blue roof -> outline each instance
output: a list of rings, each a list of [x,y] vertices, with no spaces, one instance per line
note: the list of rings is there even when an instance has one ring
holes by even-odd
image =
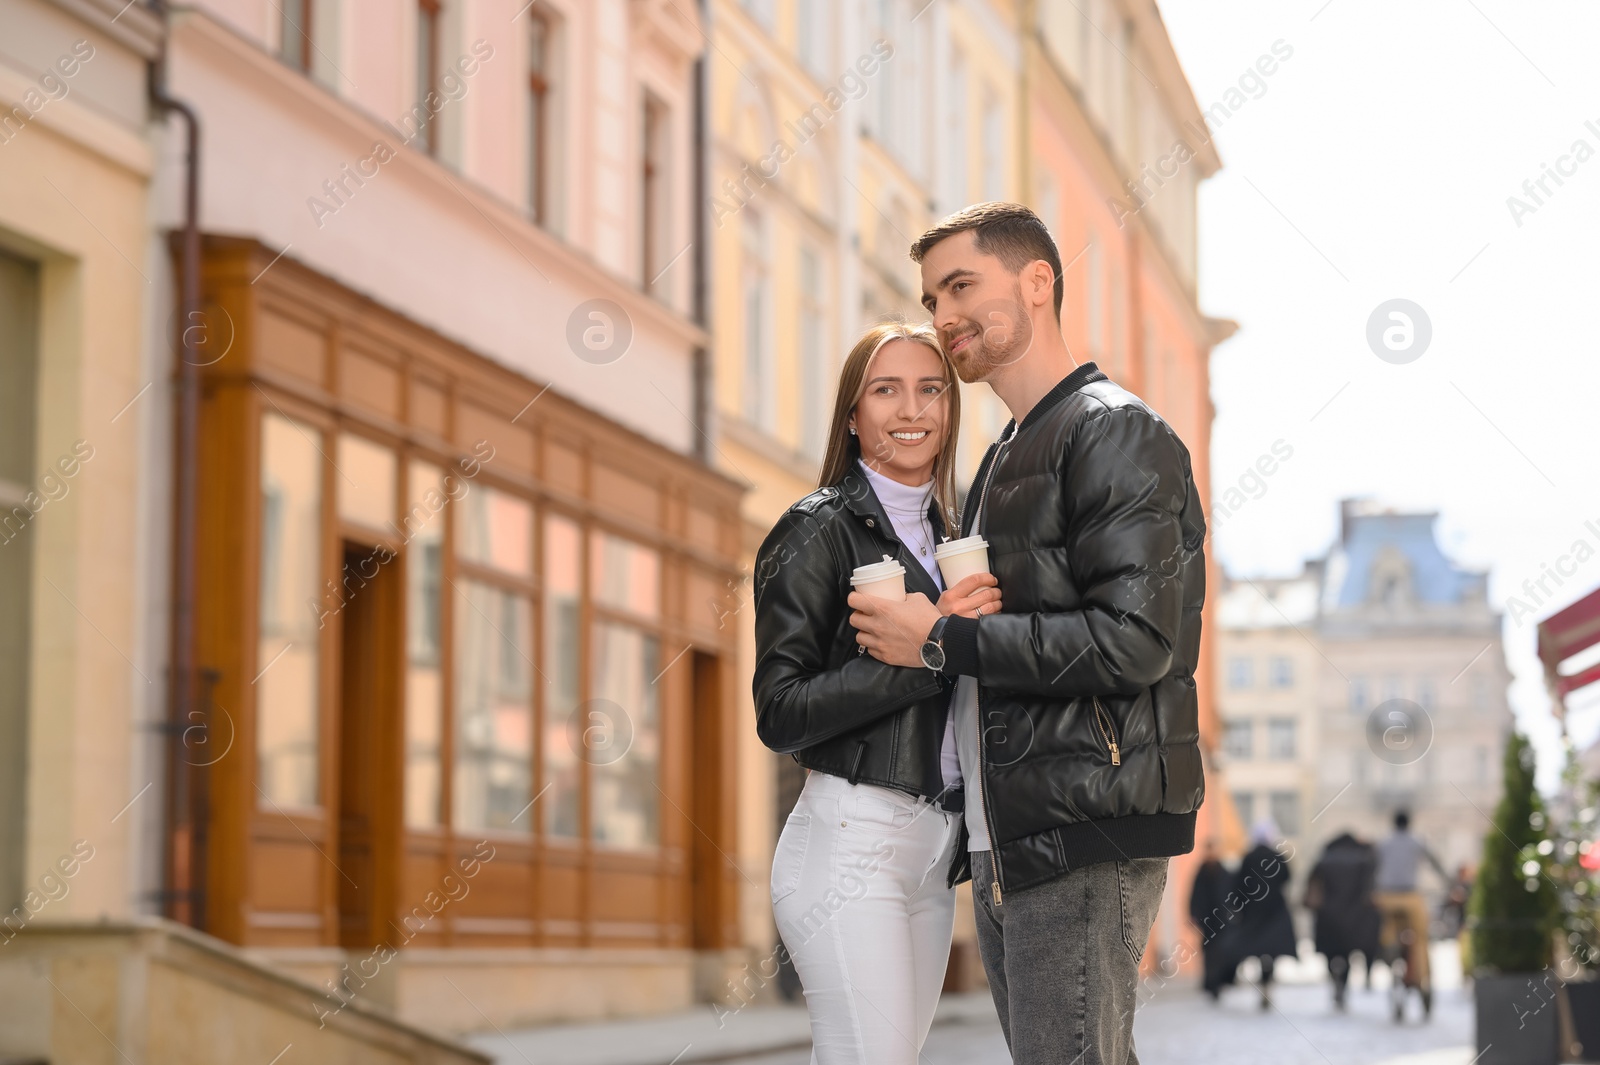
[[[1410,578],[1410,597],[1420,603],[1447,605],[1483,599],[1486,593],[1485,575],[1457,567],[1441,550],[1434,536],[1435,513],[1345,513],[1342,541],[1334,546],[1328,558],[1324,605],[1333,608],[1356,606],[1377,597],[1371,583],[1375,563],[1397,554],[1405,559]]]

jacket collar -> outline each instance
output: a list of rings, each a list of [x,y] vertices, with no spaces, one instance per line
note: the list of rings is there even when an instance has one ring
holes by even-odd
[[[863,520],[871,519],[873,529],[897,546],[896,557],[906,568],[906,582],[908,591],[921,591],[936,602],[939,590],[920,562],[910,556],[909,551],[899,540],[890,519],[867,480],[852,461],[850,468],[833,485],[839,492],[846,508]],[[934,498],[930,502],[928,517],[937,542],[939,538],[951,534],[939,509],[938,499]],[[874,558],[863,561],[878,561]]]
[[[1109,379],[1092,361],[1083,364],[1075,369],[1040,399],[1024,418],[1017,431],[1025,430],[1042,419],[1046,412],[1090,383]]]
[[[866,478],[852,461],[851,467],[832,485],[840,494],[845,506],[860,517],[874,519],[876,528],[881,529],[889,538],[898,542],[892,523]],[[951,533],[940,511],[938,499],[936,495],[930,501],[928,513],[930,524],[936,536],[947,536]]]

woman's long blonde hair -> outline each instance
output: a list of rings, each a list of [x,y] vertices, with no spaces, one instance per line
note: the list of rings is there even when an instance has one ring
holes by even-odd
[[[951,359],[939,343],[936,331],[929,324],[916,325],[900,320],[890,320],[870,327],[855,344],[842,365],[825,455],[819,478],[819,487],[834,485],[861,456],[859,438],[849,432],[849,421],[862,395],[872,360],[887,343],[896,340],[906,340],[926,345],[937,354],[943,367],[944,388],[940,398],[946,403],[946,434],[933,465],[932,474],[934,497],[951,529],[956,527],[956,500],[955,459],[960,420],[959,378]]]

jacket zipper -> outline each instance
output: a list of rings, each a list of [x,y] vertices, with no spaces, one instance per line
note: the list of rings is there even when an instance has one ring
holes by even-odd
[[[1120,749],[1114,729],[1114,723],[1110,720],[1110,716],[1104,709],[1098,697],[1092,697],[1096,720],[1104,740],[1111,755],[1111,764],[1116,767],[1121,765]]]
[[[986,785],[986,775],[984,763],[982,688],[974,676],[977,698],[977,748],[979,775],[978,784],[983,806],[984,821],[989,837],[992,874],[992,901],[995,906],[1002,905],[1001,871],[998,856],[998,846],[991,814],[991,807]],[[971,529],[972,534],[981,535],[981,519],[994,472],[1011,437],[996,443],[985,477],[983,488],[980,494]]]
[[[983,708],[980,685],[977,689],[978,748],[979,788],[983,803],[985,825],[989,835],[992,876],[991,888],[993,904],[999,907],[1002,903],[1002,892],[996,838],[990,811],[990,803],[986,785],[986,777],[984,764],[982,730]],[[978,681],[974,678],[975,686]]]

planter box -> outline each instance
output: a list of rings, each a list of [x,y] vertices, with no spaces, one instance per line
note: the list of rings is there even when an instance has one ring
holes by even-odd
[[[1558,1048],[1559,1012],[1557,998],[1561,984],[1553,971],[1476,977],[1474,983],[1477,1065],[1556,1065],[1561,1060]]]
[[[1576,1056],[1569,1059],[1580,1062],[1600,1062],[1600,979],[1580,982],[1570,982],[1566,984],[1565,992],[1567,996],[1574,1037],[1579,1046],[1575,1051]]]

